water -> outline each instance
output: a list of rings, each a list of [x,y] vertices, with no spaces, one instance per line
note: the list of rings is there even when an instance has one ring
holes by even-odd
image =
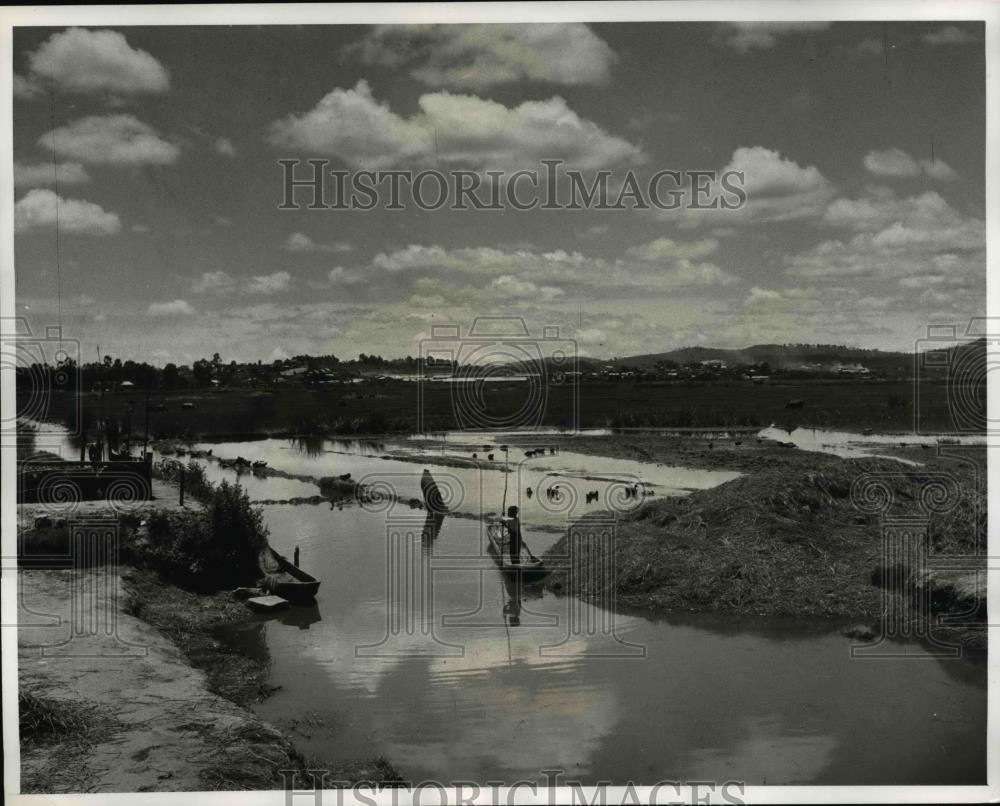
[[[827,453],[844,458],[883,458],[890,459],[912,466],[920,466],[919,462],[896,456],[877,454],[874,450],[879,448],[924,446],[929,447],[948,445],[985,445],[985,436],[965,435],[942,437],[932,435],[910,434],[868,434],[799,427],[790,432],[772,426],[759,431],[758,437],[790,443],[803,450]]]
[[[443,463],[465,457],[469,445],[452,435],[429,447],[409,441],[293,443],[277,440],[211,445],[215,455],[263,458],[273,467],[313,477],[351,472],[354,478],[388,476],[401,494],[419,496],[419,465],[398,457],[420,455],[440,480],[454,474],[465,491],[458,515],[427,523],[427,513],[398,502],[363,507],[348,501],[343,509],[275,504],[262,507],[274,547],[289,556],[298,545],[303,567],[323,581],[315,606],[255,618],[254,628],[228,637],[271,659],[269,682],[280,690],[254,708],[265,719],[286,729],[303,754],[342,763],[384,755],[409,780],[544,780],[541,770],[558,768],[577,781],[742,780],[752,784],[969,784],[985,782],[986,676],[984,667],[964,660],[933,659],[920,644],[892,644],[906,659],[853,659],[840,622],[685,615],[652,621],[528,587],[519,592],[502,577],[484,552],[482,522],[470,516],[496,507],[506,477],[512,490],[555,472],[564,484],[594,485],[580,476],[638,480],[661,496],[714,485],[734,475],[701,475],[695,471],[560,452],[531,459],[521,474],[504,474],[494,466],[460,467],[432,463],[434,449]],[[600,513],[607,507],[604,495],[597,505],[574,502],[567,513],[528,503],[526,539],[539,555],[560,537],[556,527],[581,511]],[[257,500],[274,500],[317,487],[305,480],[240,476]],[[201,459],[212,479],[235,478],[235,472]],[[511,448],[510,464],[523,465],[523,448]]]
[[[324,581],[308,627],[261,618],[257,632],[243,638],[271,654],[270,682],[283,688],[255,708],[263,718],[287,728],[305,754],[344,762],[384,755],[410,780],[541,780],[541,768],[560,768],[578,780],[741,779],[756,783],[971,783],[985,776],[985,670],[961,660],[933,660],[918,645],[898,646],[911,657],[892,660],[853,660],[837,622],[787,619],[748,620],[686,616],[661,622],[611,613],[581,602],[525,588],[519,598],[488,561],[479,560],[480,523],[446,516],[434,540],[423,537],[423,514],[404,509],[375,514],[354,506],[338,513],[312,507],[270,506],[264,508],[275,548],[289,554],[299,544],[304,566]],[[519,625],[510,623],[520,597]],[[544,550],[544,534],[532,546]]]
[[[403,499],[421,498],[420,477],[424,466],[430,467],[451,511],[475,517],[498,512],[504,501],[519,506],[525,528],[560,528],[585,514],[605,511],[624,512],[638,505],[645,496],[685,494],[693,490],[710,488],[740,476],[733,471],[703,470],[579,454],[559,449],[557,453],[525,457],[526,447],[508,446],[508,452],[501,451],[499,439],[479,435],[475,444],[464,444],[447,435],[429,444],[416,444],[410,440],[317,440],[305,443],[284,439],[199,444],[195,448],[212,449],[215,457],[232,459],[239,456],[266,461],[271,469],[314,478],[350,473],[355,481],[377,485]],[[237,480],[237,471],[221,469],[213,462],[212,479]],[[274,499],[290,496],[266,495],[255,486],[251,498]],[[586,493],[597,492],[597,501],[587,503]],[[240,483],[253,476],[245,472],[239,476]],[[555,488],[551,498],[545,491]]]

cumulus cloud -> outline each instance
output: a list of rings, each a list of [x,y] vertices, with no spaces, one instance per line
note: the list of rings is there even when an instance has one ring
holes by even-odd
[[[346,50],[346,55],[356,57],[364,63],[397,69],[408,66],[411,76],[430,86],[461,90],[482,90],[496,85],[526,80],[571,85],[605,85],[616,57],[612,49],[584,23],[531,24],[376,25],[369,34]]]
[[[37,141],[40,146],[53,149],[58,155],[85,163],[120,165],[165,164],[173,163],[180,153],[177,146],[162,139],[153,127],[128,114],[115,114],[104,116],[88,116],[44,134]]]
[[[673,250],[654,241],[619,259],[611,260],[558,249],[545,253],[524,249],[500,249],[493,247],[473,247],[450,249],[437,245],[428,246],[413,244],[391,253],[378,253],[372,261],[372,268],[393,275],[419,276],[423,280],[461,275],[473,281],[478,277],[490,278],[490,290],[512,296],[520,289],[554,298],[557,290],[578,289],[629,296],[651,291],[674,291],[695,290],[736,283],[737,278],[713,264],[696,262],[692,257],[707,254],[709,246],[705,241],[689,243],[672,242]]]
[[[816,166],[804,166],[774,150],[761,146],[736,148],[729,163],[716,171],[720,178],[730,172],[737,172],[743,175],[742,186],[746,193],[746,203],[740,209],[691,209],[693,200],[689,189],[681,209],[656,213],[659,218],[679,221],[680,226],[687,228],[709,223],[718,225],[725,222],[727,230],[738,224],[779,222],[818,217],[835,194],[835,188]],[[700,204],[705,205],[705,198],[730,198],[727,189],[719,182],[709,182],[708,196],[700,196]]]
[[[727,46],[743,53],[756,49],[772,49],[777,43],[779,38],[794,34],[811,33],[823,30],[831,26],[830,22],[804,21],[800,22],[733,22],[721,23],[713,40],[717,44]]]
[[[596,124],[577,115],[559,96],[542,101],[526,101],[513,108],[471,95],[456,95],[446,92],[423,94],[418,100],[419,111],[407,118],[392,111],[387,103],[376,101],[367,82],[360,79],[353,89],[333,89],[312,110],[301,115],[291,115],[272,124],[269,137],[271,144],[339,157],[352,166],[376,169],[399,165],[439,164],[484,169],[527,168],[555,155],[574,168],[587,169],[625,163],[636,164],[645,160],[640,148],[606,132]]]
[[[942,160],[916,160],[903,150],[899,148],[891,148],[880,151],[871,151],[864,157],[863,164],[868,171],[876,176],[902,178],[912,178],[923,174],[935,180],[948,181],[957,178],[957,173]]]
[[[528,298],[543,301],[548,301],[564,295],[564,291],[558,287],[548,286],[539,286],[530,280],[522,279],[512,275],[502,275],[493,279],[491,283],[492,290],[509,299],[523,299]]]
[[[342,266],[338,266],[328,272],[327,279],[331,285],[350,284],[361,282],[363,278],[356,274],[348,271]]]
[[[246,286],[247,293],[269,295],[278,293],[287,290],[290,286],[292,281],[292,277],[290,273],[286,271],[279,271],[271,274],[255,276],[250,279]]]
[[[316,252],[339,253],[350,252],[353,248],[351,244],[337,241],[326,243],[318,243],[304,233],[297,232],[289,235],[282,246],[283,250],[294,252]]]
[[[751,305],[763,302],[767,302],[784,299],[780,292],[770,289],[754,286],[750,290],[746,299],[746,304]]]
[[[161,317],[184,316],[194,315],[196,311],[189,303],[182,299],[177,299],[167,302],[151,303],[147,309],[147,314],[154,317]]]
[[[109,30],[91,30],[80,28],[71,28],[53,35],[28,56],[31,73],[45,81],[51,81],[64,91],[76,93],[91,93],[106,92],[115,95],[129,95],[165,92],[169,87],[169,75],[163,65],[149,53],[129,45],[123,34]]]
[[[944,278],[951,285],[965,289],[971,302],[985,294],[985,226],[982,220],[961,214],[935,192],[900,198],[887,188],[874,188],[858,199],[838,199],[832,203],[823,218],[825,224],[846,229],[849,233],[844,238],[830,238],[805,251],[786,257],[786,272],[793,276],[815,280],[862,279],[894,280],[904,287],[923,287],[925,278]]]
[[[233,157],[237,156],[237,151],[235,146],[229,138],[221,137],[215,141],[214,147],[215,151],[221,155],[229,157]]]
[[[90,177],[80,163],[46,163],[24,164],[15,162],[13,168],[14,183],[15,187],[36,187],[56,184],[63,185],[80,184],[90,182]]]
[[[31,190],[15,204],[15,232],[24,232],[32,229],[54,227],[58,224],[60,232],[102,236],[120,233],[121,223],[117,213],[106,211],[97,204],[83,200],[63,199],[50,190],[37,188]]]
[[[627,256],[646,261],[655,261],[702,258],[716,251],[719,245],[718,241],[711,238],[694,241],[678,243],[669,238],[663,237],[642,245],[628,248],[625,252]]]

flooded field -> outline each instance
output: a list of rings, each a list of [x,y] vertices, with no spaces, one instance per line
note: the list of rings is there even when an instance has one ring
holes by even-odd
[[[542,769],[563,769],[567,777],[586,782],[666,779],[744,780],[757,784],[951,784],[984,782],[986,765],[986,674],[982,664],[934,657],[922,643],[882,645],[905,658],[854,657],[841,620],[739,618],[689,614],[658,620],[613,613],[614,602],[589,603],[527,586],[519,590],[501,575],[485,551],[483,514],[499,511],[506,481],[508,501],[523,504],[526,542],[540,556],[580,514],[602,515],[613,528],[615,514],[634,504],[615,491],[636,485],[650,495],[665,496],[712,488],[739,474],[574,454],[556,435],[542,434],[501,447],[509,437],[447,435],[437,440],[313,441],[266,440],[199,444],[214,457],[200,460],[211,480],[238,480],[256,501],[315,496],[319,487],[306,480],[256,476],[221,467],[216,459],[244,456],[285,472],[316,478],[347,473],[368,484],[385,483],[398,497],[369,505],[263,505],[272,545],[287,556],[299,547],[302,567],[323,581],[315,605],[257,619],[252,628],[222,637],[269,659],[273,695],[254,707],[260,716],[288,731],[304,754],[347,761],[383,755],[409,780],[544,780]],[[454,491],[453,513],[436,520],[405,502],[420,495],[419,476],[425,466]],[[525,497],[553,483],[601,495],[589,505],[576,492],[557,505],[544,496]]]

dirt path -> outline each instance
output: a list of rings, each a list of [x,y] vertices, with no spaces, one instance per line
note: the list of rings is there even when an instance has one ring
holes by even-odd
[[[110,792],[264,788],[275,788],[279,769],[295,767],[295,751],[279,732],[240,707],[208,691],[205,673],[192,667],[176,646],[153,628],[124,611],[120,578],[113,572],[98,568],[87,571],[20,571],[19,576],[19,679],[21,687],[54,702],[82,706],[90,723],[84,734],[67,741],[28,746],[21,754],[21,792]],[[74,619],[83,625],[84,629],[74,629]]]

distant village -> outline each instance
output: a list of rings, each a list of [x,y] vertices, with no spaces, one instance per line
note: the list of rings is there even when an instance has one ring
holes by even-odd
[[[477,380],[476,369],[435,358],[384,359],[380,356],[360,354],[358,358],[344,361],[334,356],[297,356],[268,362],[242,363],[223,360],[217,352],[211,359],[201,359],[188,366],[168,363],[162,367],[104,356],[103,361],[76,365],[71,362],[54,368],[46,365],[24,368],[23,372],[50,374],[50,388],[67,388],[78,381],[81,391],[116,390],[181,390],[185,389],[317,387],[373,381],[392,382],[448,382]],[[574,370],[527,364],[506,365],[503,369],[491,368],[490,380],[516,382],[546,373],[586,383],[672,383],[737,382],[757,385],[792,380],[835,379],[896,380],[909,376],[911,369],[908,364],[874,370],[861,363],[805,362],[773,367],[767,362],[748,363],[710,359],[680,363],[662,359],[646,365],[631,365],[627,359],[608,361],[580,358]]]

